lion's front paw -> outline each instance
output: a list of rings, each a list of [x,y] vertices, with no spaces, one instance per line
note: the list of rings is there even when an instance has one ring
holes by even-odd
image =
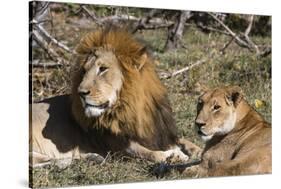
[[[169,150],[168,150],[164,152],[165,154],[165,161],[171,163],[175,163],[182,162],[180,163],[187,162],[189,160],[189,156],[183,153],[180,149],[181,148],[176,147],[176,148]]]
[[[184,151],[192,157],[192,159],[196,159],[201,158],[202,154],[202,150],[203,151],[200,147],[189,141],[186,139],[183,138],[179,139],[178,143],[182,148],[183,152]]]
[[[104,161],[106,160],[100,155],[96,153],[85,153],[87,154],[82,154],[81,157],[83,159],[99,164],[103,162]]]

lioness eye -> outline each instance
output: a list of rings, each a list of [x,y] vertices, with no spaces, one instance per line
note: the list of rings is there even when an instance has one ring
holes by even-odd
[[[222,107],[219,105],[215,105],[213,109],[216,110],[218,110]]]
[[[99,74],[101,74],[108,70],[108,68],[104,66],[101,66],[99,69]]]

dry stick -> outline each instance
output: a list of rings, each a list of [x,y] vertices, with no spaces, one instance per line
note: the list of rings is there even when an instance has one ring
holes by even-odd
[[[147,24],[149,24],[149,22],[153,17],[159,13],[160,13],[158,9],[153,9],[143,18],[139,19],[139,20],[136,26],[133,28],[132,33],[134,33],[138,31],[139,30],[143,29],[147,29]]]
[[[138,24],[132,31],[132,33],[135,33],[137,30],[142,29],[151,30],[155,29],[166,28],[172,25],[174,23],[168,22],[170,23],[162,21],[160,22],[156,20],[151,20],[152,16],[151,15],[145,18],[139,18],[134,16],[124,15],[117,15],[109,16],[101,18],[98,18],[94,13],[87,9],[85,5],[81,5],[81,10],[78,11],[83,11],[86,15],[92,19],[97,25],[102,26],[103,26],[105,22],[112,21],[112,20],[119,21],[125,20],[126,21],[128,20],[133,21],[137,21],[138,23]]]
[[[81,8],[82,11],[86,13],[85,14],[93,20],[97,25],[102,26],[103,26],[103,23],[97,18],[95,14],[87,9],[85,5],[82,5]]]
[[[230,37],[232,38],[229,40],[230,41],[225,44],[224,45],[222,49],[220,51],[223,55],[226,49],[227,47],[228,49],[228,47],[232,42],[234,39],[234,37]]]
[[[244,35],[247,42],[256,50],[256,54],[259,55],[260,55],[260,51],[257,45],[249,38],[249,34],[252,28],[253,23],[254,19],[254,15],[251,15],[250,17],[249,24],[246,30],[245,31]]]
[[[142,28],[140,29],[148,30],[152,30],[157,29],[166,28],[172,25],[173,24],[166,24],[162,23],[164,24],[157,24],[159,25],[155,24],[146,24],[142,25]]]
[[[134,16],[126,15],[117,15],[109,16],[101,18],[98,18],[94,13],[87,9],[85,5],[82,5],[81,8],[81,10],[83,10],[87,16],[91,18],[96,24],[102,27],[103,26],[105,25],[103,24],[109,21],[112,21],[117,20],[117,21],[121,20],[125,20],[125,21],[129,20],[134,21],[139,21],[140,19]]]
[[[51,68],[55,68],[65,66],[65,65],[62,64],[63,63],[49,62],[40,62],[37,60],[33,60],[32,62],[32,66],[34,67],[38,67]],[[66,65],[67,66],[68,66],[70,65]]]
[[[128,21],[126,20],[134,21],[138,21],[141,26],[138,26],[132,30],[132,33],[134,33],[139,29],[144,29],[151,30],[155,29],[164,28],[168,27],[174,23],[166,23],[163,21],[160,22],[156,20],[151,20],[152,16],[150,14],[149,18],[139,18],[134,16],[126,15],[117,15],[109,16],[101,18],[98,18],[94,13],[87,9],[85,5],[82,5],[80,9],[98,25],[103,27],[104,23],[113,20],[121,21],[123,20]]]
[[[212,13],[208,13],[211,17],[215,19],[227,32],[236,40],[237,44],[243,47],[245,47],[249,49],[251,51],[252,51],[252,47],[247,43],[240,38],[239,38],[237,34],[235,33],[227,26],[218,18],[217,17],[217,16]]]
[[[52,59],[57,62],[60,63],[63,61],[56,52],[56,51],[51,48],[46,41],[40,34],[37,30],[35,30],[31,33],[33,34],[33,38],[41,48],[45,50],[51,58]]]
[[[65,45],[61,43],[53,37],[44,29],[42,25],[36,23],[39,23],[35,20],[31,21],[34,23],[36,28],[37,28],[39,32],[43,34],[48,40],[52,41],[52,43],[53,43],[64,50],[70,53],[75,53],[71,50]]]
[[[228,35],[229,37],[230,34],[228,32],[221,30],[211,27],[201,24],[197,24],[195,25],[203,30],[207,30],[213,32],[222,33],[220,34]]]
[[[201,59],[203,60],[199,60],[195,63],[189,66],[185,67],[170,74],[164,75],[159,77],[162,79],[168,79],[175,76],[187,71],[193,68],[194,67],[206,62],[208,60],[206,59]]]
[[[131,20],[129,21],[139,21],[139,18],[135,17],[136,16],[124,15],[112,15],[114,16],[109,16],[101,18],[100,21],[104,23],[105,22],[115,20],[115,21],[118,20],[116,21],[122,20],[127,21]]]
[[[270,53],[271,55],[271,50],[272,52],[271,47],[266,47],[264,51],[263,49],[263,53],[262,51],[259,56],[261,57],[265,57],[269,55]]]

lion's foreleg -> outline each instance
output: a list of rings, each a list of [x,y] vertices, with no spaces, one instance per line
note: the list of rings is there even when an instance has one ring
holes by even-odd
[[[195,144],[186,139],[182,138],[178,140],[178,145],[181,146],[183,151],[187,153],[191,157],[196,159],[201,158],[203,150],[203,149],[198,146]]]
[[[170,149],[166,151],[154,151],[147,148],[143,146],[136,142],[131,141],[129,146],[126,150],[126,152],[130,155],[145,159],[147,159],[156,162],[165,162],[169,161],[174,162],[179,162],[177,161],[183,162],[188,161],[189,157],[181,151],[179,147],[175,147]]]

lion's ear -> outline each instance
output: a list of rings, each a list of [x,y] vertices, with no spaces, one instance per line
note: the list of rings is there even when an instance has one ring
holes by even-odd
[[[244,96],[242,89],[238,86],[230,86],[226,87],[226,100],[228,104],[232,104],[236,107],[237,107],[239,103],[240,103]]]
[[[140,57],[139,60],[139,64],[137,65],[137,69],[139,72],[147,61],[148,58],[147,53],[143,53]]]

